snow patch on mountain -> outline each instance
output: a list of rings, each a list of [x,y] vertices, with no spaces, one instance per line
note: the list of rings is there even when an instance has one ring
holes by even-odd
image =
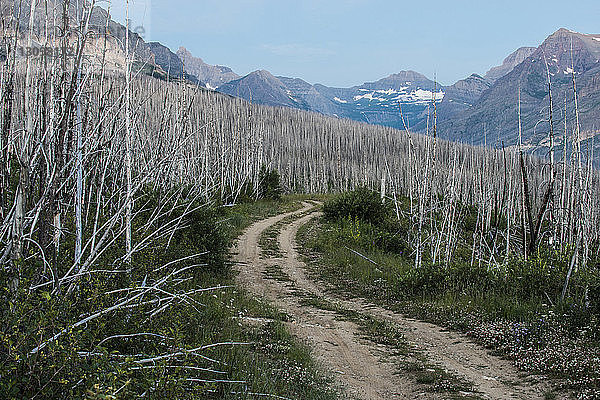
[[[379,97],[374,97],[374,93],[376,92],[370,92],[363,95],[358,95],[354,96],[354,101],[358,101],[362,99],[367,99],[370,101],[376,100],[381,101],[386,101],[386,99]]]
[[[392,99],[397,101],[408,102],[420,103],[420,104],[432,101],[435,99],[436,102],[442,101],[444,97],[445,93],[442,91],[435,92],[428,90],[420,89],[416,89],[418,90],[408,93],[402,93]]]
[[[393,89],[389,89],[385,90],[377,90],[376,93],[390,95],[394,94],[399,93],[399,92]],[[403,91],[409,88],[407,87],[403,87],[399,90]]]
[[[357,102],[361,100],[365,100],[382,102],[395,102],[400,101],[406,103],[422,104],[435,100],[437,103],[443,100],[445,93],[441,90],[436,92],[419,88],[408,91],[409,87],[401,87],[399,90],[391,89],[382,90],[384,89],[367,91],[366,89],[358,89],[362,94],[355,95],[352,101]],[[334,100],[340,103],[347,103],[347,100],[342,100],[336,97]]]
[[[286,90],[286,93],[291,100],[295,102],[299,102],[299,100],[298,99],[294,97],[294,93],[290,90],[288,90],[290,89]]]

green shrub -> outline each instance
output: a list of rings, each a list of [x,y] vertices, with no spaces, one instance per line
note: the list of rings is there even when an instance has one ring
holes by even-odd
[[[410,253],[410,246],[407,241],[409,226],[406,221],[399,221],[394,218],[387,218],[381,225],[377,231],[376,244],[377,246],[385,251],[393,253],[402,256],[408,256]]]
[[[442,294],[446,286],[446,272],[438,266],[427,264],[423,264],[422,268],[412,268],[408,270],[406,274],[400,277],[399,281],[401,292],[403,292],[407,298],[414,296],[432,296]]]
[[[587,299],[587,305],[593,313],[600,316],[600,278],[596,278],[590,285],[588,288]]]
[[[209,269],[214,272],[219,272],[228,273],[229,269],[226,262],[229,246],[229,242],[226,234],[219,223],[219,213],[212,207],[202,207],[187,215],[184,222],[187,228],[180,230],[175,234],[173,242],[169,250],[172,258],[175,259],[184,255],[192,255],[193,252],[204,252],[207,254],[203,257],[206,261],[207,265],[205,269]]]
[[[356,217],[364,221],[375,224],[379,224],[383,223],[389,214],[389,209],[382,202],[378,193],[371,190],[365,187],[361,187],[357,189],[340,195],[325,203],[323,209],[325,218],[332,221],[349,217],[353,218]]]
[[[279,172],[275,169],[270,169],[264,166],[263,166],[259,174],[259,181],[257,197],[259,199],[263,199],[276,200],[281,197],[283,191],[281,185]]]

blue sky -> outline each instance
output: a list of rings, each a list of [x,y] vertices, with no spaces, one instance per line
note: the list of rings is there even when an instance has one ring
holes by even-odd
[[[401,70],[415,70],[431,78],[435,75],[442,84],[450,84],[475,72],[483,74],[492,66],[499,64],[507,54],[522,46],[537,46],[551,33],[562,27],[585,33],[600,33],[600,0],[551,1],[533,0],[478,1],[324,0],[130,0],[132,4],[130,15],[135,24],[144,24],[149,40],[159,41],[176,51],[179,46],[184,46],[207,63],[225,65],[242,75],[258,69],[266,69],[277,75],[299,77],[311,83],[320,83],[330,86],[349,86],[378,79]],[[122,0],[112,0],[116,20],[122,18]]]

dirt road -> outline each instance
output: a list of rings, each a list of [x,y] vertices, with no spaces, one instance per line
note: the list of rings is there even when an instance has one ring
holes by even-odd
[[[491,355],[484,349],[463,335],[445,330],[435,325],[411,319],[358,299],[344,300],[327,293],[320,285],[309,279],[295,249],[295,239],[298,229],[312,218],[320,214],[314,210],[315,204],[306,202],[300,210],[265,219],[250,226],[239,239],[234,252],[239,271],[238,282],[256,295],[264,297],[293,318],[288,327],[292,333],[313,348],[315,358],[326,368],[334,374],[349,398],[368,399],[448,399],[450,394],[432,391],[398,368],[395,349],[361,338],[360,328],[355,322],[339,317],[338,313],[306,304],[302,293],[336,304],[340,308],[365,315],[381,321],[388,321],[403,334],[411,347],[427,357],[428,362],[472,384],[473,391],[453,393],[453,397],[500,399],[543,399],[547,388],[544,384],[521,377],[510,362]],[[283,226],[277,238],[281,256],[275,258],[262,258],[259,240],[262,232],[276,224],[286,222],[294,216],[299,217]],[[268,279],[266,271],[275,267],[285,274],[286,279]]]

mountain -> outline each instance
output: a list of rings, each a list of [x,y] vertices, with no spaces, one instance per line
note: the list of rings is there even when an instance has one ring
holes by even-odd
[[[375,82],[369,82],[349,88],[334,88],[321,85],[313,85],[297,78],[275,77],[266,71],[256,71],[244,77],[221,85],[217,90],[223,93],[243,98],[259,104],[277,106],[286,106],[359,121],[402,128],[402,124],[398,103],[402,104],[404,116],[410,124],[423,120],[425,111],[435,95],[436,101],[441,101],[444,96],[443,88],[419,73],[412,71],[405,71],[391,75]]]
[[[183,64],[177,55],[172,52],[169,48],[157,42],[150,42],[148,44],[154,56],[155,63],[160,66],[167,73],[171,76],[177,78],[181,77],[185,75]]]
[[[438,84],[414,71],[402,71],[379,80],[348,88],[338,88],[317,84],[313,85],[301,79],[273,75],[267,71],[255,71],[243,77],[238,76],[228,67],[208,65],[201,58],[195,57],[184,47],[180,47],[176,54],[182,63],[186,73],[194,76],[206,84],[207,88],[265,105],[291,107],[354,120],[400,128],[404,128],[398,104],[402,104],[402,113],[406,122],[416,130],[425,130],[428,110],[434,97],[438,105],[437,111],[438,121],[449,120],[472,107],[495,81],[509,73],[536,49],[524,46],[510,54],[501,65],[490,69],[484,77],[474,74],[447,87]],[[157,63],[165,69],[171,66],[159,57]]]
[[[439,127],[440,134],[446,138],[480,144],[484,142],[484,131],[487,135],[488,142],[503,143],[508,146],[517,144],[518,128],[518,93],[521,92],[521,105],[524,144],[533,151],[542,155],[547,154],[549,125],[547,121],[549,103],[546,64],[550,72],[553,94],[553,112],[556,143],[561,144],[564,131],[565,99],[567,103],[567,121],[569,133],[573,130],[575,118],[574,111],[574,99],[572,87],[572,76],[575,72],[578,92],[579,116],[582,134],[587,139],[594,137],[600,128],[600,39],[600,35],[590,35],[573,32],[566,29],[560,29],[549,37],[530,55],[517,65],[506,75],[496,80],[490,88],[484,91],[480,98],[473,106],[450,119],[441,123]]]
[[[125,59],[126,27],[112,20],[108,12],[104,8],[95,6],[92,11],[89,23],[89,30],[83,55],[86,66],[100,68],[99,59],[104,60],[104,69],[110,71],[125,71]],[[155,61],[155,55],[150,44],[146,43],[141,35],[129,29],[128,49],[135,68],[139,68],[145,73],[161,77],[167,75]],[[59,32],[61,29],[47,29],[47,16],[57,14],[57,21],[62,21],[63,8],[64,0],[48,0],[43,2],[38,1],[34,16],[32,47],[41,48],[48,31],[51,41],[53,32]],[[0,2],[0,15],[4,18],[10,15],[18,15],[18,33],[17,40],[18,46],[26,46],[27,41],[26,37],[29,30],[31,0],[22,0],[18,2]],[[83,14],[82,3],[70,1],[68,5],[67,16],[73,32],[79,31],[79,19],[75,16]],[[72,33],[68,39],[71,43],[75,43],[76,33]],[[0,43],[8,38],[3,36],[4,31],[0,31]],[[155,49],[159,49],[163,45],[154,44]],[[23,57],[18,51],[17,58]],[[4,57],[0,56],[0,60]]]
[[[200,81],[196,76],[189,74],[184,71],[184,65],[180,58],[167,47],[158,42],[150,42],[148,45],[154,56],[154,63],[164,71],[169,79],[173,78],[176,79],[185,79],[193,83],[201,83],[203,87],[205,84]]]
[[[446,95],[437,109],[437,114],[438,122],[450,119],[472,107],[481,97],[483,93],[493,85],[495,81],[511,72],[515,67],[521,63],[535,51],[536,47],[521,47],[505,58],[502,65],[493,67],[483,76],[477,74],[473,74],[466,78],[458,81],[454,84],[445,88]],[[421,123],[416,129],[424,130],[425,127]]]
[[[438,121],[443,121],[451,118],[463,111],[468,109],[479,100],[484,91],[490,88],[492,84],[490,80],[476,74],[470,76],[461,80],[450,86],[445,88],[445,95],[442,101],[437,108],[437,113]]]
[[[229,82],[241,78],[229,68],[224,66],[206,64],[201,58],[195,57],[184,47],[180,47],[176,54],[184,66],[186,73],[195,77],[206,84],[208,89],[215,89],[220,86]]]
[[[537,47],[521,47],[511,54],[504,59],[502,65],[491,68],[486,74],[485,77],[488,81],[494,82],[498,79],[510,73],[513,69],[536,51]]]
[[[98,60],[103,59],[105,70],[121,72],[125,70],[125,47],[127,28],[111,19],[108,11],[101,7],[95,6],[92,10],[88,28],[90,33],[87,38],[84,53],[84,59],[90,60],[85,64],[100,67]],[[147,43],[141,35],[129,29],[128,51],[133,60],[133,67],[147,74],[163,79],[170,77],[179,79],[184,78],[189,81],[195,83],[199,82],[195,76],[185,73],[180,59],[170,49],[158,42]],[[33,47],[41,47],[46,30],[46,16],[56,14],[58,19],[62,19],[64,0],[48,0],[42,3],[38,2],[35,10],[33,32],[34,32]],[[18,42],[21,47],[26,45],[26,37],[29,27],[31,0],[21,0],[19,8],[15,11],[12,7],[18,2],[0,2],[0,16],[5,18],[12,14],[18,15],[18,25],[19,31]],[[82,3],[70,1],[68,9],[69,24],[74,27],[79,24],[77,16],[83,14]],[[5,60],[3,31],[0,31],[0,44],[2,48],[0,52],[0,61]],[[75,34],[71,34],[69,41],[74,42]],[[16,57],[22,57],[18,52]]]
[[[438,121],[450,120],[470,109],[495,82],[510,72],[537,48],[522,47],[504,59],[503,65],[492,68],[484,77],[474,74],[449,86],[445,87],[414,71],[402,71],[379,80],[348,88],[338,88],[317,84],[313,85],[301,79],[279,76],[275,77],[266,71],[256,71],[242,78],[233,79],[217,87],[218,91],[264,105],[293,107],[348,119],[398,128],[404,128],[398,104],[402,104],[402,114],[407,124],[418,131],[425,131],[427,124],[427,114],[434,97],[438,104],[437,111]],[[185,70],[212,85],[216,85],[220,82],[208,80],[208,71],[214,72],[215,67],[206,65],[201,59],[193,57],[185,48],[181,48],[177,55],[184,60]]]
[[[294,98],[291,92],[280,80],[267,71],[263,70],[259,70],[251,73],[239,79],[231,81],[219,87],[218,91],[222,93],[246,99],[255,103],[273,106],[283,106],[296,108],[300,108],[301,102]]]
[[[85,52],[87,56],[97,55],[104,47],[104,38],[108,39],[107,58],[124,58],[124,45],[126,34],[126,27],[110,19],[108,12],[103,8],[95,6],[92,10],[88,28],[93,35],[89,35]],[[33,20],[34,24],[33,29],[34,35],[33,46],[41,46],[40,40],[45,36],[47,16],[55,13],[58,19],[62,20],[63,6],[63,0],[47,0],[43,2],[38,1]],[[22,0],[18,2],[3,2],[0,6],[0,13],[5,16],[11,13],[18,15],[18,28],[23,40],[29,29],[31,0]],[[139,34],[129,30],[129,52],[139,61],[154,64],[153,55],[148,45]],[[82,14],[82,2],[76,2],[70,1],[68,9],[69,25],[74,27],[79,25],[79,20],[76,16]],[[16,3],[20,4],[20,10],[18,7]],[[14,5],[17,9],[13,10]]]
[[[575,74],[578,92],[579,118],[582,135],[585,140],[593,138],[600,130],[600,35],[580,34],[563,28],[550,35],[539,47],[521,47],[504,59],[502,65],[490,69],[484,76],[473,74],[446,88],[414,71],[403,71],[378,80],[347,88],[338,88],[309,83],[301,79],[273,75],[267,71],[260,70],[241,77],[227,67],[207,64],[182,47],[175,53],[159,42],[147,43],[136,32],[130,32],[129,50],[138,66],[145,72],[161,78],[170,76],[200,83],[211,89],[266,105],[290,107],[375,124],[403,128],[399,104],[406,122],[415,131],[425,132],[433,98],[437,104],[438,134],[447,139],[481,144],[485,142],[512,146],[517,143],[518,122],[517,115],[517,97],[520,90],[524,145],[540,155],[547,153],[549,125],[547,119],[549,101],[546,68],[550,70],[554,104],[553,114],[556,144],[561,146],[566,107],[567,130],[572,133],[575,119],[571,75]],[[101,57],[106,61],[106,70],[123,71],[125,63],[124,50],[126,28],[111,20],[106,10],[95,6],[90,22],[90,28],[94,35],[90,35],[84,55],[91,65],[101,65],[96,61]],[[62,0],[48,0],[43,7],[37,7],[33,33],[42,38],[46,12],[61,14]],[[30,0],[23,0],[19,21],[18,43],[22,46],[29,19]],[[77,3],[70,2],[69,15],[72,24],[77,13]],[[2,16],[9,16],[13,9],[2,2],[0,9]],[[6,54],[2,45],[0,62],[5,62]],[[0,35],[0,43],[8,39]],[[34,46],[42,45],[34,40]]]
[[[336,97],[343,102],[349,109],[350,118],[366,122],[400,128],[404,128],[400,112],[399,103],[402,107],[402,114],[407,125],[415,125],[427,118],[427,109],[435,98],[435,102],[441,102],[445,95],[444,89],[441,85],[430,80],[421,74],[413,71],[402,71],[374,82],[369,82],[359,86],[339,91]]]
[[[340,103],[334,100],[335,97],[327,96],[327,93],[321,93],[319,85],[313,85],[299,78],[289,78],[279,76],[278,79],[284,84],[289,95],[295,99],[302,109],[318,112],[323,114],[341,117],[347,117],[345,110]]]

